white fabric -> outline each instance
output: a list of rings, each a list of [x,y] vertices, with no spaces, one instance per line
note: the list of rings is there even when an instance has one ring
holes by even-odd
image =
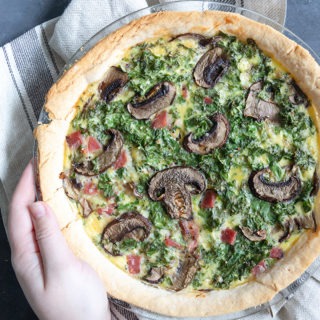
[[[151,4],[172,2],[176,0],[128,0],[124,1],[110,0],[106,1],[102,0],[73,0],[57,23],[52,37],[49,44],[60,56],[63,60],[68,61],[79,48],[96,33],[111,22],[116,20],[129,13],[146,7]],[[251,10],[255,11],[283,25],[285,21],[286,7],[286,0],[271,0],[267,1],[245,0],[220,0],[219,2],[236,5]],[[246,16],[251,17],[249,12]]]
[[[50,45],[65,61],[69,60],[74,53],[88,40],[95,34],[105,26],[131,12],[144,8],[148,6],[146,0],[107,0],[87,0],[77,0],[71,2],[57,23],[55,29],[53,36],[50,41]]]
[[[225,4],[229,4],[237,6],[241,9],[239,9],[240,13],[242,7],[260,14],[272,20],[281,25],[284,25],[286,16],[287,1],[283,0],[270,0],[266,1],[262,0],[218,0],[217,2]],[[177,0],[159,0],[160,4],[161,3],[173,2]],[[257,19],[256,14],[254,17],[248,12],[244,14],[245,16]],[[215,4],[210,4],[204,5],[204,9],[208,6],[212,8]],[[266,22],[262,17],[259,21]],[[272,25],[277,28],[276,24],[268,23]]]
[[[2,182],[0,189],[1,210],[6,221],[6,207],[14,188],[23,169],[32,156],[33,141],[32,132],[39,114],[39,107],[43,103],[46,90],[57,77],[63,66],[63,62],[60,58],[66,61],[93,35],[108,24],[126,14],[145,7],[149,4],[155,4],[158,0],[73,0],[59,20],[49,22],[37,27],[0,49],[0,99],[1,103],[0,112],[1,125],[0,130],[0,177]],[[247,320],[260,319],[266,320],[272,318],[271,313],[279,320],[297,319],[302,320],[307,319],[313,320],[320,319],[320,308],[318,303],[320,294],[320,269],[306,283],[303,287],[299,288],[289,301],[283,300],[276,306],[243,319]],[[267,1],[257,0],[221,0],[221,2],[241,5],[261,13],[283,24],[285,20],[286,0],[271,0]],[[112,311],[114,319],[137,319],[137,317],[116,305],[112,305]],[[153,316],[152,319],[164,319],[164,317]]]

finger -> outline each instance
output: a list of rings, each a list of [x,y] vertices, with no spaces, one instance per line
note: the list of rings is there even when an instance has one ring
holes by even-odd
[[[9,240],[13,254],[20,254],[27,251],[36,251],[35,243],[34,240],[33,227],[30,215],[27,206],[34,202],[35,198],[34,178],[32,165],[31,161],[25,169],[16,188],[11,201],[8,220],[8,232]]]
[[[35,202],[29,206],[36,237],[43,263],[45,275],[61,270],[68,262],[73,256],[60,230],[56,219],[50,207],[43,202]]]

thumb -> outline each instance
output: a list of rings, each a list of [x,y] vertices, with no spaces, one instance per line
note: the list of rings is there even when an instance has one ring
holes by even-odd
[[[38,244],[44,268],[45,274],[60,270],[69,262],[72,257],[72,254],[60,230],[56,219],[50,207],[43,202],[35,202],[29,206],[29,208],[35,232],[36,240]]]

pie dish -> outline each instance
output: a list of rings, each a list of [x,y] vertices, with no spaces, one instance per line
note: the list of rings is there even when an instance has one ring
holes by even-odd
[[[116,31],[101,41],[66,73],[50,90],[45,106],[52,122],[38,127],[36,137],[39,144],[39,179],[43,199],[53,207],[65,236],[73,251],[96,269],[104,281],[108,292],[117,298],[158,313],[176,316],[201,316],[222,314],[245,309],[265,302],[296,279],[319,254],[319,231],[317,227],[319,199],[310,193],[317,194],[314,180],[318,159],[317,135],[320,81],[319,67],[307,51],[271,28],[231,13],[211,12],[163,12],[144,17]],[[161,240],[169,257],[185,253],[182,262],[171,257],[164,267],[168,269],[159,288],[153,267],[161,266],[147,264],[145,256],[139,263],[142,269],[137,272],[137,253],[142,253],[141,243],[145,243],[156,230],[162,230]],[[174,56],[175,49],[184,57],[173,73],[190,76],[180,79],[169,72],[155,82],[136,80],[142,72],[151,66],[146,63],[137,70],[135,62],[143,55],[144,61],[150,61],[146,51],[156,57],[152,64]],[[248,161],[251,153],[244,155],[241,150],[253,151],[243,141],[235,141],[238,129],[239,136],[244,137],[243,132],[260,129],[258,142],[270,141],[248,165],[241,162],[236,166],[226,163],[226,155]],[[104,136],[93,135],[88,125],[83,123],[83,113],[89,113],[93,125],[100,125],[96,112],[112,117],[123,101],[121,113],[126,116],[113,127],[104,117]],[[234,259],[232,268],[238,264],[239,251],[234,250],[243,247],[248,256],[253,249],[253,258],[244,261],[244,273],[238,270],[235,276],[228,268],[228,274],[216,272],[227,259]],[[282,148],[268,152],[274,156],[284,151],[284,145],[289,141],[288,151],[292,144],[290,140],[298,139],[307,147],[298,149],[299,143],[295,143],[295,156],[285,155],[277,160],[261,159],[266,149],[278,144]],[[158,137],[144,158],[136,145],[139,131]],[[291,129],[298,124],[294,111],[288,113],[285,106],[298,110],[307,127],[298,128],[296,138],[281,129],[286,123]],[[136,188],[140,178],[127,165],[137,168],[138,163],[141,170],[148,170],[142,188]],[[156,152],[167,151],[165,142],[174,137],[176,152],[162,154],[162,158],[155,157]],[[133,212],[124,206],[140,196],[148,203],[144,212],[140,201]],[[129,255],[123,244],[126,237],[140,244]],[[277,97],[272,79],[286,85],[286,94]],[[234,213],[244,208],[255,217],[258,211],[264,213],[269,222],[248,218],[248,212]],[[232,207],[223,202],[223,197],[227,197],[226,188],[237,193]],[[175,270],[180,267],[187,276],[175,283]],[[133,194],[114,199],[114,189]],[[165,220],[150,218],[151,206]],[[245,201],[250,200],[248,207],[239,202],[242,189],[246,194]],[[127,230],[123,235],[113,235],[114,226]],[[134,227],[123,226],[122,221],[130,222],[139,223]],[[222,164],[217,173],[212,166],[217,164],[214,156]],[[228,173],[225,184],[219,175],[219,171]],[[172,106],[179,104],[184,106],[175,114]],[[141,127],[134,126],[121,133],[127,124],[131,126],[134,121]],[[77,193],[74,181],[81,186],[81,197]],[[242,118],[245,127],[231,119]],[[88,154],[83,159],[79,155],[79,149]],[[284,96],[288,99],[284,106],[279,102]],[[241,87],[241,92],[236,93],[236,81]],[[262,65],[268,66],[269,70],[257,70]],[[302,151],[309,152],[309,157],[302,157]],[[96,98],[105,102],[98,107]],[[283,215],[283,220],[277,220],[276,214]],[[189,107],[191,111],[186,116],[182,115]],[[239,73],[230,72],[234,65]],[[204,108],[205,117],[197,111]],[[207,252],[215,252],[216,256],[208,256]],[[177,193],[179,202],[171,197]],[[156,70],[163,71],[163,66],[159,65]],[[296,156],[299,149],[300,165]],[[278,224],[282,230],[273,230]],[[285,137],[279,144],[279,136]],[[131,135],[135,140],[128,143]],[[308,195],[302,199],[301,192]],[[275,244],[276,235],[280,244]],[[235,142],[230,150],[232,138]],[[300,135],[304,129],[306,136]],[[125,175],[130,171],[130,179]],[[185,280],[191,277],[192,283]],[[214,264],[219,261],[218,269]]]

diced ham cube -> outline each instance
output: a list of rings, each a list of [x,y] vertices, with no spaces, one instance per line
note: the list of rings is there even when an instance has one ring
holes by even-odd
[[[235,230],[228,228],[225,229],[221,231],[221,235],[220,237],[222,242],[232,245],[234,245],[235,241],[236,241],[236,237],[237,233]]]
[[[107,207],[99,208],[96,210],[99,215],[105,214],[108,215],[112,215],[116,206],[116,203],[112,203],[106,206]]]
[[[273,247],[270,252],[270,258],[280,259],[283,258],[284,254],[283,250],[282,249],[277,247]]]
[[[166,110],[162,111],[156,115],[151,124],[152,128],[155,129],[165,128],[168,124],[168,115]]]
[[[100,143],[95,137],[90,136],[88,137],[87,148],[89,153],[93,153],[102,149],[102,147]]]
[[[203,100],[205,104],[211,104],[212,102],[212,98],[207,96],[206,97],[205,96]]]
[[[181,245],[173,240],[169,238],[166,238],[164,242],[167,247],[173,247],[178,249],[182,249],[182,245]]]
[[[83,192],[88,195],[96,195],[98,192],[97,184],[96,186],[95,184],[91,182],[87,182],[84,187],[84,188]]]
[[[124,151],[123,149],[115,162],[113,166],[115,170],[119,169],[125,166],[127,162],[127,157],[125,149]]]
[[[81,131],[77,131],[70,134],[71,135],[66,136],[66,140],[70,148],[77,149],[83,142],[83,138],[81,133],[79,132]]]
[[[211,189],[207,189],[201,201],[200,206],[202,208],[206,209],[213,208],[214,206],[217,195],[215,191]]]
[[[181,94],[184,99],[187,99],[188,97],[188,90],[185,84],[183,84],[181,90]]]
[[[255,276],[264,272],[268,269],[267,268],[266,264],[264,260],[260,261],[255,267],[253,267],[252,271],[251,271],[254,276],[255,274]]]
[[[128,269],[130,274],[136,274],[140,273],[140,265],[141,257],[136,255],[129,255],[126,257],[127,261]]]

